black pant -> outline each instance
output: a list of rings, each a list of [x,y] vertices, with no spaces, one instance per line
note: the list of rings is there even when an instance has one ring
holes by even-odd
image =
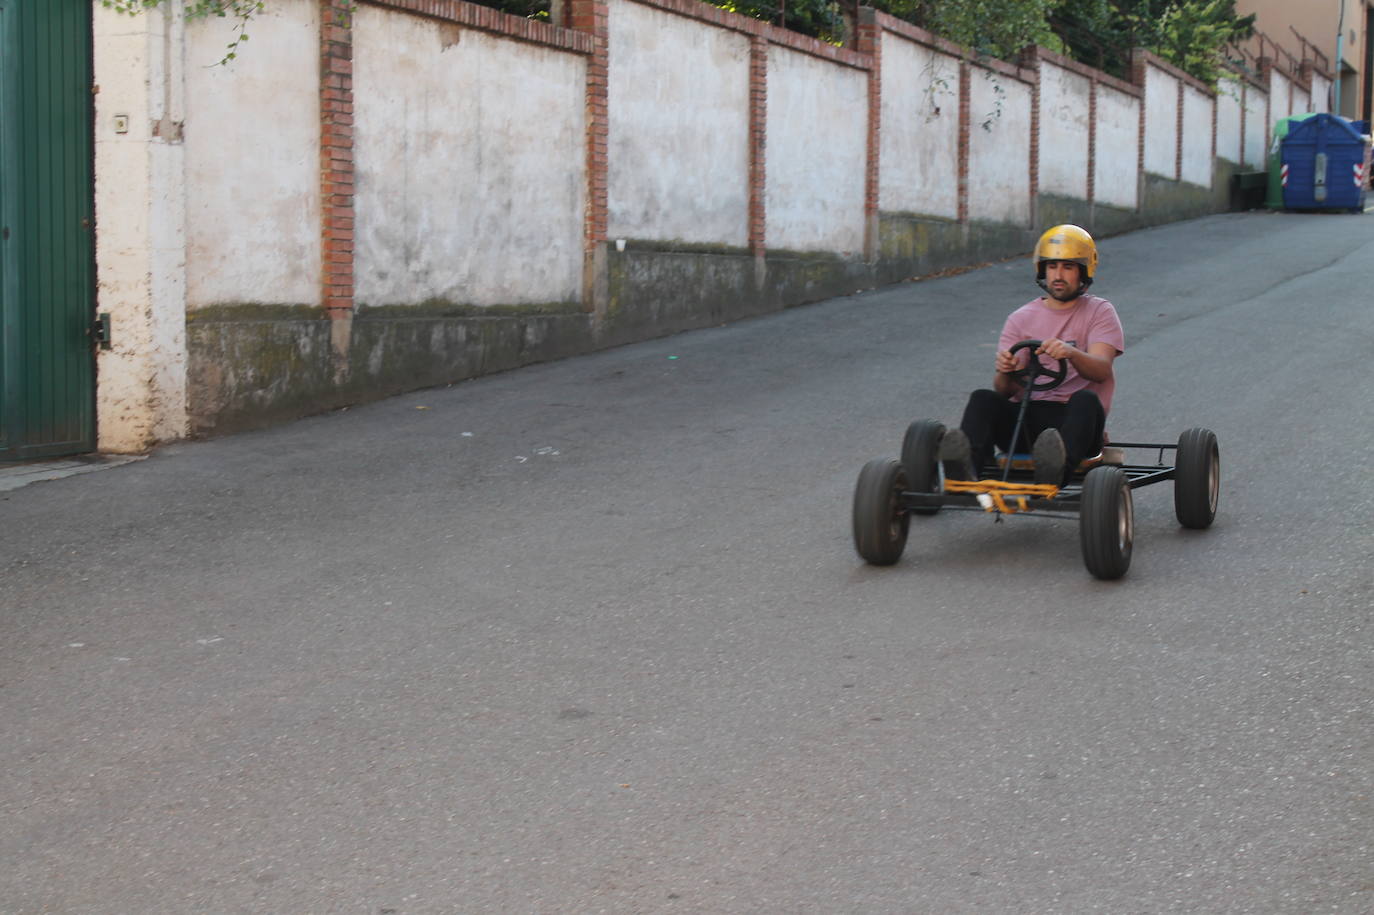
[[[1021,406],[993,390],[981,389],[971,393],[960,427],[970,441],[972,462],[976,468],[981,468],[992,459],[995,445],[1007,453],[1030,452],[1036,437],[1046,428],[1059,428],[1066,450],[1066,478],[1083,459],[1097,454],[1101,448],[1106,415],[1097,395],[1089,391],[1077,391],[1065,402],[1032,401],[1028,406],[1025,424],[1018,442],[1014,444],[1010,441]]]

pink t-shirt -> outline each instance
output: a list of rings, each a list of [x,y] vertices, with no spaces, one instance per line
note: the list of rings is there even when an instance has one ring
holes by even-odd
[[[999,350],[1007,350],[1016,343],[1026,339],[1048,340],[1055,337],[1086,352],[1092,343],[1108,343],[1114,347],[1119,356],[1124,350],[1124,333],[1118,316],[1111,302],[1097,296],[1083,295],[1070,310],[1057,310],[1049,307],[1043,298],[1037,298],[1013,312],[1005,322],[999,341]],[[1086,389],[1097,394],[1106,412],[1110,410],[1115,385],[1114,378],[1104,382],[1092,382],[1080,375],[1070,361],[1065,382],[1053,390],[1035,392],[1032,399],[1065,402],[1075,392]],[[1049,368],[1057,367],[1057,362],[1042,355],[1041,360]]]

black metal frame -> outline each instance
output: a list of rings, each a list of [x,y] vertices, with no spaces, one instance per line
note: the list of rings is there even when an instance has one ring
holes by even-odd
[[[1112,465],[1099,462],[1093,466],[1119,466],[1126,474],[1128,487],[1132,490],[1175,479],[1176,466],[1164,464],[1164,451],[1177,451],[1178,444],[1111,442],[1109,448],[1124,450],[1156,450],[1160,456],[1154,465],[1127,463]],[[1049,518],[1077,518],[1081,509],[1082,483],[1087,471],[1076,471],[1065,486],[1052,498],[1024,498],[1025,508],[1013,513]],[[905,491],[901,495],[901,507],[906,510],[933,508],[989,513],[974,493],[928,493]],[[994,463],[982,468],[980,478],[1031,482],[1031,473],[1014,469],[1007,475],[1002,464]],[[1024,497],[1012,496],[1018,503]],[[1000,515],[1007,514],[992,510],[992,514]]]
[[[1156,483],[1175,479],[1176,466],[1164,465],[1164,452],[1178,449],[1178,444],[1110,442],[1105,445],[1117,451],[1146,449],[1159,451],[1156,465],[1129,464],[1111,465],[1099,459],[1085,470],[1077,470],[1053,498],[1036,498],[1024,496],[1004,496],[1015,500],[1018,507],[1014,512],[1004,512],[985,506],[978,493],[924,493],[903,490],[900,497],[900,508],[908,512],[915,509],[949,509],[992,513],[1000,519],[1004,514],[1037,514],[1041,517],[1077,518],[1081,512],[1082,484],[1087,473],[1099,466],[1117,466],[1126,472],[1128,488],[1132,490]],[[1048,369],[1039,359],[1040,340],[1028,339],[1015,343],[1008,351],[1013,355],[1024,349],[1030,353],[1026,367],[1015,374],[1025,391],[1010,440],[1013,452],[1024,428],[1032,392],[1054,389],[1062,383],[1067,373],[1067,360],[1060,358],[1056,369]],[[1001,482],[1032,482],[1033,473],[1015,467],[1017,459],[1024,460],[1027,455],[1005,455],[1003,464],[995,462],[979,470],[981,479],[999,478]],[[1049,381],[1039,381],[1043,375]]]

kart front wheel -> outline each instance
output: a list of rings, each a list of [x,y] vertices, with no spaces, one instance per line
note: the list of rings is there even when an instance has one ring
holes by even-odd
[[[900,558],[907,540],[910,518],[908,511],[902,505],[901,494],[907,487],[907,476],[900,461],[888,459],[876,459],[867,463],[862,469],[857,482],[853,502],[853,534],[856,551],[866,562],[876,565],[891,565]]]
[[[1119,467],[1101,466],[1091,469],[1084,480],[1081,500],[1080,537],[1083,560],[1089,572],[1098,579],[1113,580],[1123,577],[1130,566],[1134,532],[1132,495],[1126,472]]]
[[[911,423],[907,430],[902,444],[901,459],[911,491],[922,493],[936,493],[939,489],[938,457],[940,445],[945,433],[945,425],[933,420],[919,420]],[[939,506],[913,507],[912,513],[920,515],[933,515],[940,510]]]
[[[1219,499],[1220,471],[1218,443],[1214,433],[1204,428],[1193,428],[1184,432],[1179,438],[1174,479],[1174,498],[1177,521],[1185,528],[1206,529],[1212,524],[1216,514]]]

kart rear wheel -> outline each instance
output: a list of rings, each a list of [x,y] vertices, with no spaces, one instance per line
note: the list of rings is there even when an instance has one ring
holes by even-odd
[[[1207,529],[1213,522],[1218,507],[1220,478],[1219,451],[1215,434],[1204,428],[1193,428],[1184,432],[1179,438],[1174,479],[1174,500],[1177,520],[1183,527],[1193,529]]]
[[[900,461],[889,459],[874,459],[863,466],[857,482],[853,502],[853,534],[856,551],[866,562],[876,565],[891,565],[900,558],[907,540],[910,518],[908,511],[902,505],[901,494],[907,487],[906,473]]]
[[[942,423],[930,420],[919,420],[911,423],[907,430],[902,445],[901,458],[911,492],[934,493],[939,491],[939,480],[938,461],[940,444],[946,430]],[[939,506],[913,508],[911,513],[921,515],[933,515],[940,510]]]
[[[1132,495],[1126,472],[1119,467],[1101,465],[1091,470],[1084,479],[1081,498],[1080,537],[1083,560],[1089,572],[1098,579],[1113,580],[1125,575],[1131,563],[1134,530]]]

